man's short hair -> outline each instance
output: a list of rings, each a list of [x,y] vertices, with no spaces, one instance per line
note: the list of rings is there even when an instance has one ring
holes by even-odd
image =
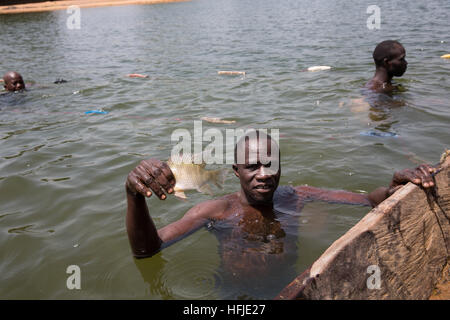
[[[234,149],[234,163],[237,164],[239,160],[245,159],[246,144],[252,140],[257,139],[261,146],[263,142],[267,142],[274,143],[278,151],[278,158],[279,160],[280,152],[278,142],[263,130],[256,129],[246,130],[245,134],[240,137],[237,142]],[[267,144],[263,145],[267,147]],[[238,152],[241,154],[238,156]]]
[[[387,40],[378,44],[373,52],[373,58],[377,67],[382,65],[385,58],[387,58],[387,60],[391,60],[394,56],[395,54],[395,50],[397,46],[403,47],[398,41],[392,40]]]

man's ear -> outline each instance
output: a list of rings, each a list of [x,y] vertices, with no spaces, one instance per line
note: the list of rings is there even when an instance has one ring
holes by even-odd
[[[236,176],[237,177],[239,178],[238,168],[236,164],[233,164],[232,166],[234,173]]]

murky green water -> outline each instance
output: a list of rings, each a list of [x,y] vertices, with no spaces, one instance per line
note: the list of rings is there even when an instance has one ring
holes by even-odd
[[[18,70],[30,85],[27,93],[0,95],[0,297],[6,299],[88,299],[92,298],[177,299],[269,298],[275,296],[292,278],[291,274],[279,274],[276,282],[266,286],[262,278],[249,293],[223,280],[220,267],[219,244],[213,233],[203,229],[152,258],[136,262],[131,255],[124,223],[126,206],[124,188],[126,174],[145,157],[168,158],[172,146],[170,138],[174,129],[183,128],[193,132],[193,121],[205,116],[236,120],[232,125],[203,123],[204,128],[245,128],[251,126],[280,129],[282,160],[282,184],[303,185],[362,192],[388,183],[394,170],[411,167],[422,161],[435,163],[449,142],[450,61],[441,59],[441,55],[450,53],[448,16],[450,5],[447,1],[376,2],[381,9],[381,30],[369,30],[366,25],[368,1],[292,1],[202,0],[185,3],[82,9],[80,31],[66,28],[67,13],[63,11],[46,13],[0,16],[0,72]],[[307,206],[299,217],[295,273],[302,272],[336,239],[358,221],[369,209],[364,207],[315,203]],[[361,88],[373,73],[372,52],[377,42],[393,38],[405,45],[409,65],[405,76],[397,81],[407,89],[391,98],[390,107],[369,110],[351,100],[363,98]],[[156,226],[163,226],[179,218],[193,205],[210,197],[192,192],[187,203],[170,197],[167,201],[149,200]],[[81,270],[81,290],[67,290],[66,267],[77,264]],[[230,175],[220,195],[239,190],[238,180]],[[248,72],[245,77],[217,76],[217,70],[240,70]],[[333,70],[313,73],[300,71],[312,65],[331,65]],[[396,133],[396,138],[360,135],[369,131]],[[148,79],[131,79],[123,76],[129,73],[149,74]],[[108,110],[106,115],[84,115],[85,110]],[[58,77],[70,81],[64,84],[52,84]]]

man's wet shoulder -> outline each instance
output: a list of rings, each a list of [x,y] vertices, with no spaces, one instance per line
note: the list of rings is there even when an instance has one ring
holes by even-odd
[[[218,198],[205,201],[201,203],[196,206],[196,211],[202,216],[211,219],[216,220],[220,220],[225,218],[227,214],[234,206],[239,200],[237,193],[229,194]]]

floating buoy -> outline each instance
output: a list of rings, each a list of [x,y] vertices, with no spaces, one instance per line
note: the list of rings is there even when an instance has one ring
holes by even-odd
[[[128,74],[125,76],[132,78],[148,78],[148,75],[136,74]]]
[[[331,66],[313,66],[309,67],[305,70],[312,72],[328,70],[332,69],[331,68]]]
[[[446,59],[450,59],[450,54],[444,54],[446,55],[442,55],[441,58]]]
[[[221,75],[244,75],[245,77],[246,73],[245,71],[218,71],[218,74]]]

